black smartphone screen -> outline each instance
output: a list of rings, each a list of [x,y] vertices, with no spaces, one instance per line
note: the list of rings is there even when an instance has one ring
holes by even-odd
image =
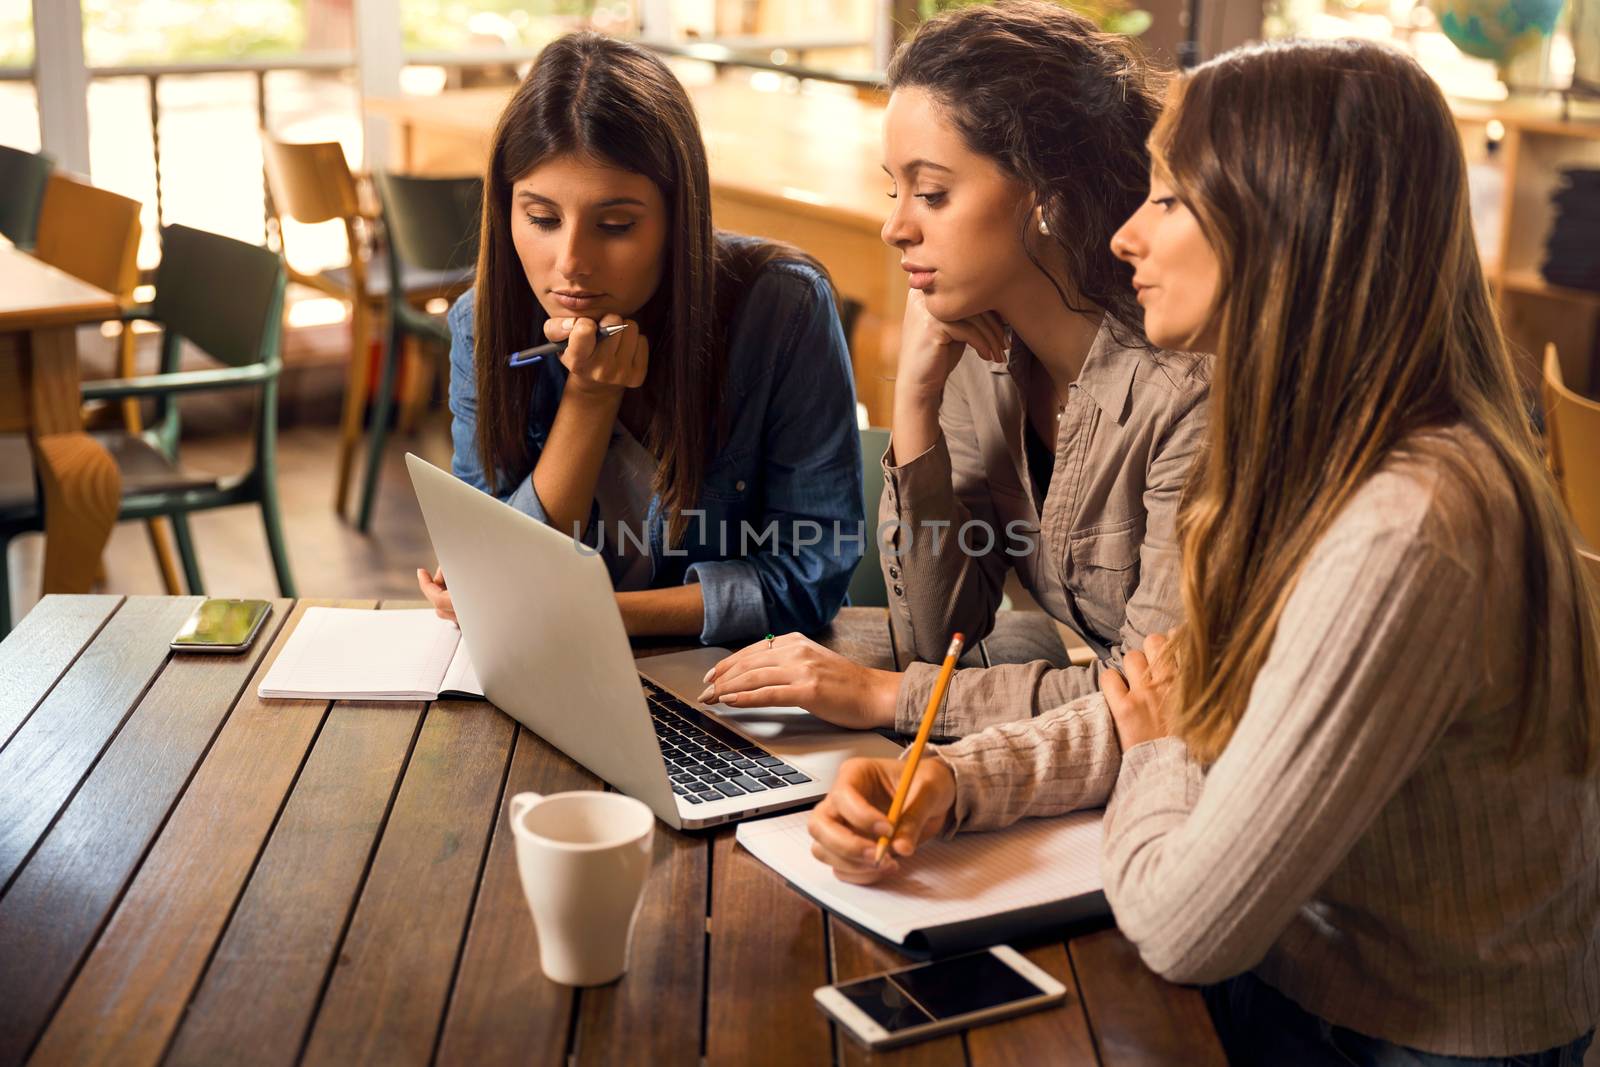
[[[990,953],[986,951],[934,962],[899,972],[836,986],[837,990],[887,1031],[893,1032],[995,1008],[1012,1002],[1041,996],[1043,991]]]

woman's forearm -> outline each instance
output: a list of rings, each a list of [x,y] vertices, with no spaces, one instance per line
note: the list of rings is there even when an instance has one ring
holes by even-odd
[[[701,588],[697,582],[683,585],[657,589],[617,592],[616,599],[628,634],[632,637],[659,636],[692,636],[698,638],[704,627],[704,603]]]
[[[941,394],[916,386],[901,382],[896,385],[893,400],[891,454],[890,465],[900,465],[924,453],[935,444],[941,435],[940,416]]]
[[[562,397],[548,437],[532,475],[533,487],[552,527],[564,533],[571,533],[576,528],[580,537],[589,517],[599,475],[622,398],[621,389],[610,393],[582,393],[570,383]]]

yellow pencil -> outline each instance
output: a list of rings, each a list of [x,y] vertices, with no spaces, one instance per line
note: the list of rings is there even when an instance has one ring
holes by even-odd
[[[930,734],[934,719],[943,702],[957,661],[961,655],[964,639],[962,633],[955,633],[952,638],[915,738],[906,760],[888,815],[890,834],[878,837],[874,866],[881,864],[898,826],[914,775]]]

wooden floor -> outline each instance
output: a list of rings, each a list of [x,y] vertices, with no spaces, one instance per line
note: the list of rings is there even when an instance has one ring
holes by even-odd
[[[280,431],[279,480],[291,566],[301,596],[387,598],[418,595],[415,569],[435,561],[403,461],[407,450],[448,469],[451,451],[445,415],[436,412],[414,438],[391,437],[370,531],[365,536],[332,511],[337,432],[330,426],[292,426]],[[197,514],[191,521],[207,594],[222,596],[278,596],[258,508],[245,506]],[[116,527],[104,558],[106,573],[105,591],[123,594],[158,594],[165,591],[142,523],[123,523]],[[18,620],[36,603],[42,567],[43,535],[33,534],[16,538],[10,548],[13,605]],[[241,436],[187,439],[182,446],[185,466],[214,473],[241,472],[249,462],[249,439]],[[351,511],[356,509],[356,493],[352,492]]]

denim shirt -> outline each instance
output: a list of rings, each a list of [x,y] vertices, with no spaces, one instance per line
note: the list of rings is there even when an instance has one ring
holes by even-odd
[[[704,603],[703,643],[722,644],[791,631],[813,632],[828,624],[844,601],[852,573],[862,554],[864,524],[861,463],[852,373],[845,340],[828,283],[814,268],[790,260],[767,264],[740,302],[729,328],[724,395],[729,427],[726,443],[708,454],[698,511],[689,511],[681,544],[668,548],[660,498],[652,496],[644,531],[630,528],[629,537],[645,539],[651,563],[650,588],[699,582]],[[527,472],[513,487],[492,487],[478,453],[474,353],[474,293],[469,290],[450,309],[453,474],[542,522],[550,521]],[[549,435],[568,372],[558,359],[544,359],[524,372],[540,384],[529,414],[528,448],[535,464]],[[616,522],[596,501],[581,542],[613,563],[618,533]]]

